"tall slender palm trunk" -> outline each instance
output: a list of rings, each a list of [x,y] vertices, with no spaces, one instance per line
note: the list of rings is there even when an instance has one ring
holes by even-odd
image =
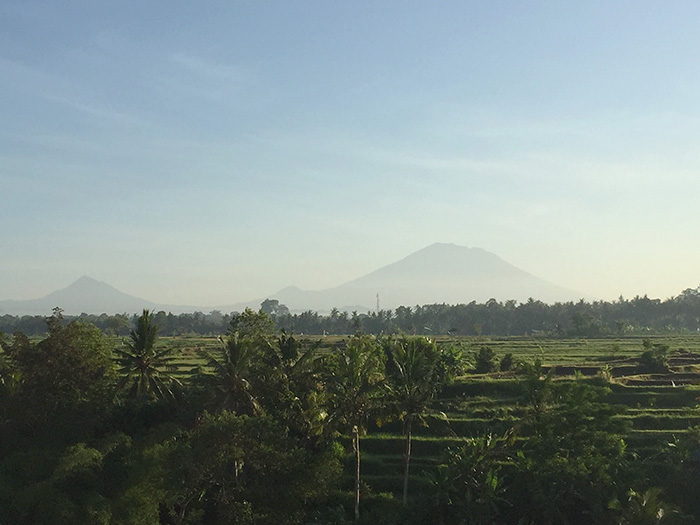
[[[360,437],[359,430],[356,426],[353,431],[353,447],[355,455],[356,466],[354,494],[355,498],[354,515],[356,521],[359,520],[360,514],[359,504],[360,502]]]
[[[411,440],[412,436],[411,432],[412,422],[412,416],[409,415],[406,420],[405,427],[405,449],[403,458],[404,464],[403,498],[403,503],[404,507],[407,506],[408,500],[409,467],[411,456]]]

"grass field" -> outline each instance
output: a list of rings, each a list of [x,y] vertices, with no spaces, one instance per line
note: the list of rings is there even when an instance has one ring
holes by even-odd
[[[469,354],[484,346],[491,348],[499,358],[510,352],[516,360],[531,362],[540,358],[546,369],[553,368],[557,381],[593,378],[605,371],[610,389],[609,403],[624,406],[624,412],[617,416],[629,424],[624,438],[635,461],[654,461],[659,452],[687,429],[700,423],[699,397],[700,393],[700,335],[649,337],[651,343],[668,345],[670,349],[669,372],[660,374],[640,374],[637,370],[638,360],[644,349],[642,336],[611,339],[583,339],[455,337],[436,338],[439,345],[461,345]],[[434,418],[428,426],[415,428],[411,490],[422,490],[428,483],[424,473],[434,467],[448,447],[457,447],[468,438],[488,433],[501,434],[518,423],[524,412],[521,400],[522,389],[519,377],[513,372],[496,372],[489,374],[467,374],[445,388],[432,408],[446,415],[446,419]],[[373,493],[384,492],[400,493],[403,444],[400,423],[390,423],[372,430],[362,440],[363,460],[363,478]],[[175,347],[177,375],[186,381],[192,369],[205,363],[196,350],[206,349],[215,353],[222,347],[216,338],[161,338],[160,344]],[[346,344],[348,336],[306,337],[308,344],[318,344],[322,351],[329,352],[334,346]],[[352,458],[348,455],[348,483],[350,483]]]

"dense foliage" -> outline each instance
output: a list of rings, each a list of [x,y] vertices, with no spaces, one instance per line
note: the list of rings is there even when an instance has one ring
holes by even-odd
[[[198,364],[184,381],[172,374],[173,349],[160,345],[158,315],[144,311],[116,345],[96,327],[81,319],[66,320],[58,309],[47,321],[46,337],[30,339],[20,331],[0,341],[0,523],[151,524],[245,523],[256,524],[430,523],[463,524],[525,523],[552,524],[693,523],[698,499],[700,431],[679,432],[670,446],[652,453],[648,464],[630,453],[624,437],[630,429],[622,408],[609,402],[612,391],[608,376],[559,378],[538,359],[523,362],[480,345],[469,365],[462,349],[413,335],[355,335],[323,348],[278,329],[267,313],[248,310],[232,316],[218,348],[198,351]],[[501,379],[514,411],[506,427],[459,438],[455,430],[469,399],[485,399],[496,392],[496,377]],[[664,344],[644,341],[635,364],[643,373],[669,370],[671,349]],[[435,428],[452,446],[433,441],[433,460],[414,466],[414,445],[429,446],[413,437],[418,428]],[[385,455],[375,453],[366,465],[366,441],[387,431],[401,437],[395,446],[387,439]],[[364,473],[377,471],[396,488],[391,492],[373,493]],[[484,380],[471,383],[461,375],[468,368]],[[453,427],[443,409],[452,411]]]
[[[677,296],[664,300],[638,296],[632,299],[619,298],[615,301],[584,301],[549,304],[533,299],[520,303],[513,300],[502,302],[491,299],[485,303],[416,305],[375,312],[348,312],[334,309],[326,316],[313,311],[290,313],[289,309],[275,300],[267,299],[262,304],[262,309],[279,329],[307,334],[401,333],[429,335],[448,334],[473,335],[506,335],[545,334],[551,336],[591,337],[612,336],[634,333],[695,332],[700,330],[700,288],[686,290]],[[153,313],[153,321],[159,328],[160,334],[166,336],[194,334],[205,335],[224,335],[239,316],[238,312],[225,313],[215,310],[208,313],[197,312],[176,315],[163,311]],[[94,325],[107,334],[126,335],[135,326],[138,316],[101,314],[97,315],[81,314],[80,319]],[[0,316],[0,332],[9,333],[20,331],[30,336],[44,334],[46,329],[43,316],[15,316],[7,315]]]

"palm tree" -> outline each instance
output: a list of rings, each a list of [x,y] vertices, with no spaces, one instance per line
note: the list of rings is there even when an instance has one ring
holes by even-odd
[[[404,465],[403,504],[407,505],[409,470],[411,450],[412,426],[415,420],[425,424],[424,417],[442,384],[440,361],[440,354],[434,342],[424,337],[403,338],[396,340],[391,338],[384,342],[384,346],[387,362],[386,366],[387,378],[388,404],[403,422],[405,441],[403,460]]]
[[[657,487],[652,487],[643,492],[637,492],[631,489],[628,491],[628,500],[620,523],[624,525],[628,524],[643,525],[660,525],[665,523],[676,522],[673,518],[677,518],[682,516],[678,509],[663,500],[663,492],[661,488]]]
[[[264,412],[258,400],[251,382],[257,375],[255,368],[260,354],[256,344],[248,338],[243,337],[237,332],[232,332],[225,343],[221,338],[223,348],[221,358],[201,349],[198,353],[206,359],[209,367],[213,369],[213,373],[204,373],[203,377],[213,393],[213,404],[216,412],[230,411],[240,415],[258,415]]]
[[[317,446],[326,435],[327,426],[326,421],[325,390],[322,379],[325,371],[324,362],[318,351],[319,342],[307,347],[290,334],[283,330],[275,342],[273,349],[278,358],[278,367],[281,373],[277,378],[277,406],[282,412],[283,418],[292,431],[297,433],[304,438],[309,446]]]
[[[545,375],[541,359],[537,358],[533,363],[524,362],[521,367],[524,374],[524,378],[521,382],[532,421],[535,427],[535,431],[539,434],[540,429],[539,422],[552,403],[554,395],[553,385],[554,369],[551,367]]]
[[[352,336],[345,348],[341,348],[331,359],[332,372],[327,379],[327,387],[330,395],[331,413],[329,417],[330,421],[351,432],[353,450],[355,457],[355,485],[354,489],[355,503],[354,509],[355,519],[359,520],[360,484],[360,435],[365,433],[370,415],[377,409],[381,391],[381,382],[383,378],[383,362],[381,356],[381,348],[372,336]]]
[[[129,340],[124,343],[125,349],[116,349],[118,370],[121,379],[118,384],[119,388],[125,388],[128,384],[128,396],[141,399],[168,398],[174,399],[175,395],[174,388],[182,384],[170,373],[177,369],[170,364],[173,348],[156,349],[158,329],[149,310],[144,309],[142,315],[138,318],[136,328],[131,330]]]
[[[437,509],[439,513],[438,522],[473,524],[496,523],[501,522],[497,518],[499,506],[508,503],[504,497],[505,487],[500,476],[500,470],[503,464],[511,461],[510,451],[516,438],[514,430],[510,429],[501,437],[490,434],[468,439],[460,448],[448,451],[445,463],[439,465],[437,471],[429,475],[437,492]]]

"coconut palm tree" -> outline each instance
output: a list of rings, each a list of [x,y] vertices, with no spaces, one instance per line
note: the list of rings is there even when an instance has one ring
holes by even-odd
[[[212,395],[212,404],[216,412],[229,411],[241,415],[259,415],[264,412],[252,384],[257,374],[255,369],[260,353],[256,344],[248,338],[240,336],[239,332],[232,332],[227,340],[219,339],[222,343],[222,351],[221,356],[216,356],[209,352],[200,349],[198,353],[206,359],[210,372],[203,372],[202,377]]]
[[[355,504],[354,508],[355,520],[359,519],[360,485],[360,436],[365,433],[369,418],[377,408],[382,393],[381,386],[384,368],[380,346],[372,336],[363,335],[352,337],[346,346],[330,357],[330,373],[327,379],[327,386],[330,396],[330,408],[329,421],[352,434],[352,444],[355,457],[355,485],[354,490]]]
[[[308,346],[283,330],[273,343],[273,350],[278,362],[277,367],[281,373],[277,377],[277,385],[269,381],[268,389],[275,388],[276,405],[281,417],[292,431],[303,437],[311,447],[321,443],[328,429],[326,422],[327,415],[325,399],[326,395],[323,379],[325,361],[318,351],[319,343]],[[273,380],[272,374],[266,375]]]
[[[146,399],[163,398],[175,399],[175,388],[182,385],[171,373],[177,369],[171,363],[172,348],[157,349],[158,327],[154,322],[152,314],[145,308],[137,321],[136,328],[130,331],[130,337],[124,344],[125,349],[116,349],[118,367],[118,374],[121,378],[118,384],[119,388],[127,388],[127,395],[132,398]]]
[[[411,451],[412,425],[415,421],[425,424],[424,417],[442,384],[440,361],[440,354],[434,342],[424,337],[403,337],[399,339],[389,339],[384,342],[384,349],[386,357],[387,395],[387,404],[402,421],[405,443],[403,459],[404,467],[403,494],[403,505],[407,505],[409,470]]]
[[[681,512],[671,504],[663,501],[663,490],[659,487],[650,487],[645,492],[640,492],[630,489],[628,493],[628,500],[620,523],[623,525],[631,524],[638,525],[661,525],[667,523],[674,523],[679,522],[678,518],[682,517]]]

